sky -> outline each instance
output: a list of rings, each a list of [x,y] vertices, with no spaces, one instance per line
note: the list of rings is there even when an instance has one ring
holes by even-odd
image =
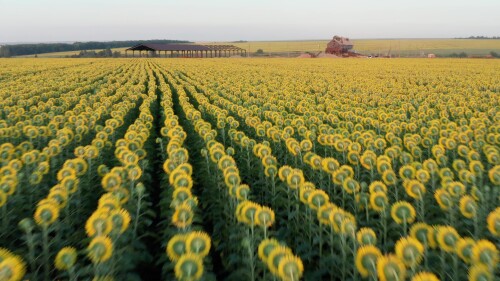
[[[339,35],[357,39],[368,38],[443,38],[466,37],[473,35],[500,36],[500,0],[353,0],[250,0],[246,1],[232,0],[44,0],[0,0],[0,42],[38,42],[170,39],[197,41],[274,40],[302,40],[326,39]]]

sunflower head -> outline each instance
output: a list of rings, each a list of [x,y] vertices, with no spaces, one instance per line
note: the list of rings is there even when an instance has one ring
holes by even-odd
[[[469,272],[468,276],[470,281],[493,281],[494,277],[492,271],[486,266],[482,264],[474,264],[469,268]]]
[[[417,200],[422,200],[426,190],[425,186],[420,181],[416,180],[407,180],[409,181],[405,181],[404,186],[407,194],[411,197]]]
[[[471,219],[475,217],[477,213],[478,207],[477,203],[472,196],[468,195],[464,195],[466,196],[462,196],[459,202],[460,211],[464,217]]]
[[[281,245],[280,244],[276,239],[265,239],[261,241],[258,248],[258,255],[262,262],[267,263],[267,259],[272,250],[277,247]]]
[[[416,274],[415,274],[411,280],[412,281],[439,281],[439,278],[434,274],[430,272],[420,272]]]
[[[303,263],[300,258],[294,255],[288,254],[283,257],[279,262],[278,269],[278,275],[282,280],[287,281],[299,280],[302,276],[304,269]]]
[[[308,204],[308,199],[311,193],[315,189],[314,184],[313,184],[309,182],[304,183],[299,189],[299,191],[300,201],[305,204]]]
[[[359,244],[362,245],[376,245],[377,239],[376,233],[372,229],[368,227],[364,227],[357,231],[356,238]]]
[[[402,238],[396,243],[395,250],[397,256],[406,266],[413,267],[417,266],[421,262],[423,258],[424,247],[417,239],[410,237]]]
[[[305,181],[302,170],[297,169],[293,169],[291,173],[290,172],[286,178],[286,181],[289,188],[294,189],[296,189],[304,183]]]
[[[493,236],[498,237],[500,236],[500,207],[498,207],[489,214],[487,218],[487,227],[490,232]]]
[[[204,232],[199,231],[195,231],[188,234],[186,240],[186,251],[187,253],[191,253],[199,255],[203,257],[207,256],[210,250],[211,245],[211,241],[209,235]]]
[[[125,231],[128,227],[130,223],[131,219],[130,215],[127,210],[123,209],[118,209],[120,210],[112,210],[109,214],[109,221],[111,222],[112,226],[114,232],[121,234],[125,232]]]
[[[175,275],[178,280],[199,280],[202,276],[204,271],[202,257],[198,255],[190,253],[188,253],[181,256],[177,261],[175,265]]]
[[[391,208],[391,216],[395,222],[399,224],[403,224],[405,222],[409,224],[413,223],[414,219],[415,221],[416,213],[414,207],[409,203],[405,201],[401,201],[394,203]]]
[[[60,250],[56,256],[55,261],[55,267],[59,270],[68,270],[73,267],[76,261],[77,257],[77,253],[75,248],[71,247],[65,247]]]
[[[457,241],[461,238],[456,230],[456,229],[450,226],[441,226],[436,229],[438,230],[437,231],[436,236],[439,247],[444,251],[452,253],[455,253]]]
[[[491,242],[487,240],[483,239],[477,242],[472,249],[472,260],[474,264],[482,264],[490,268],[494,268],[497,266],[499,259],[499,255],[497,247]]]
[[[476,243],[474,239],[467,237],[465,238],[461,238],[457,241],[456,248],[457,255],[465,262],[467,263],[471,263],[472,259],[472,250]]]
[[[101,263],[107,261],[111,256],[113,252],[113,244],[110,238],[106,236],[98,236],[93,238],[90,243],[87,249],[88,251],[87,255],[93,263]]]
[[[369,191],[370,193],[374,193],[380,191],[384,192],[385,194],[387,191],[387,187],[383,182],[379,181],[373,181],[369,186]]]
[[[319,189],[316,189],[310,193],[308,199],[308,203],[309,207],[315,210],[317,210],[323,205],[329,202],[329,198],[327,194],[323,190]]]
[[[380,256],[377,260],[377,273],[380,281],[396,281],[405,280],[406,274],[406,268],[403,262],[399,258],[394,255],[388,255],[384,256]]]
[[[167,256],[169,257],[170,261],[175,262],[183,255],[187,252],[187,235],[183,234],[179,234],[175,235],[168,241],[166,249]]]
[[[53,201],[51,200],[38,205],[34,215],[34,219],[37,224],[43,227],[47,227],[49,226],[57,220],[59,216],[59,208],[57,204]]]
[[[264,206],[263,207],[258,209],[255,215],[256,223],[258,225],[265,228],[270,227],[272,226],[275,220],[275,215],[274,211],[271,208]]]
[[[437,246],[434,236],[435,236],[434,232],[435,232],[434,228],[426,223],[419,222],[413,224],[410,229],[410,236],[413,238],[417,239],[422,245],[434,248]]]
[[[0,280],[16,281],[20,281],[25,276],[26,270],[25,264],[19,256],[11,254],[10,255],[10,251],[6,256],[0,259]],[[4,251],[1,247],[0,251]]]
[[[364,245],[359,247],[357,251],[355,264],[357,269],[362,277],[366,278],[370,275],[376,274],[376,269],[377,261],[382,255],[381,251],[377,247],[373,245]]]
[[[278,275],[279,273],[279,266],[281,261],[284,257],[288,255],[292,255],[292,251],[288,248],[280,245],[273,248],[270,252],[267,259],[267,264],[269,269],[274,275]]]
[[[388,200],[387,195],[386,193],[382,191],[378,191],[370,194],[370,207],[374,210],[378,212],[381,212],[385,210],[388,205]]]
[[[352,178],[350,177],[349,177],[344,180],[342,185],[344,190],[348,193],[351,194],[359,192],[360,188],[360,186],[358,182]]]
[[[435,190],[434,196],[439,205],[442,210],[449,210],[453,205],[453,200],[449,192],[442,188]]]
[[[247,200],[249,195],[250,195],[250,187],[246,184],[242,184],[238,185],[235,191],[236,195],[236,197],[239,201],[243,201]]]
[[[189,205],[185,202],[181,204],[177,206],[176,206],[174,214],[172,216],[172,223],[178,228],[185,228],[191,225],[192,222],[194,217],[194,213],[190,205]]]

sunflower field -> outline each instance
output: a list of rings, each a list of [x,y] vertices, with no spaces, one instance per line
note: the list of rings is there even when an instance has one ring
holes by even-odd
[[[500,64],[498,60],[406,59],[385,60],[215,59],[9,59],[0,61],[0,281],[31,280],[207,280],[285,280],[422,281],[447,280],[500,281]]]

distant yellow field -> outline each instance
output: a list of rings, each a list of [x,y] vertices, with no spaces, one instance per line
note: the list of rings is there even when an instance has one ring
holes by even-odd
[[[394,56],[416,56],[424,54],[433,53],[440,55],[447,55],[452,53],[465,52],[470,55],[485,55],[490,53],[491,51],[500,52],[500,40],[453,39],[354,39],[354,50],[363,54],[375,54],[386,55],[390,54]],[[250,53],[254,53],[261,48],[266,54],[281,53],[316,52],[324,51],[326,45],[329,40],[318,40],[316,41],[259,41],[239,42],[235,43],[231,42],[196,42],[200,44],[231,44],[237,46],[246,50]],[[62,57],[74,55],[79,53],[79,51],[72,51],[68,52],[61,52],[38,54],[38,57]],[[126,48],[117,48],[112,50],[124,53]],[[29,55],[21,57],[34,57],[34,55]]]
[[[434,52],[440,54],[465,51],[469,54],[486,54],[492,51],[500,51],[500,40],[484,40],[462,39],[385,39],[360,39],[353,40],[355,51],[362,53],[378,53],[385,54],[390,51],[393,54],[412,55],[416,55],[422,52],[427,53]],[[242,48],[252,53],[260,49],[266,52],[315,52],[324,51],[325,47],[329,40],[323,40],[319,41],[266,41],[242,43],[229,43]]]

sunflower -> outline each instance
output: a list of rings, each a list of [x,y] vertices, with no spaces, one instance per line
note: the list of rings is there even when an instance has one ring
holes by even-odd
[[[383,182],[379,181],[373,181],[369,186],[369,191],[370,193],[374,193],[380,191],[384,192],[385,194],[387,191],[387,187]]]
[[[173,203],[178,204],[183,202],[189,198],[190,198],[193,196],[190,189],[183,187],[178,188],[174,189],[174,191],[172,195]]]
[[[414,167],[410,165],[405,165],[400,168],[399,173],[400,177],[405,180],[409,180],[414,179],[416,175],[416,171]]]
[[[23,261],[19,256],[15,255],[10,255],[0,261],[0,280],[13,281],[18,281],[22,280],[24,276],[26,271],[25,267],[25,263]]]
[[[8,198],[7,194],[2,190],[0,188],[0,208],[4,206],[7,202]]]
[[[373,245],[363,245],[357,249],[356,258],[355,264],[357,269],[363,278],[367,278],[367,277],[376,273],[376,267],[377,261],[382,255],[381,251],[377,247]]]
[[[123,209],[118,209],[120,210],[112,210],[109,214],[109,220],[113,226],[113,230],[115,230],[119,233],[121,234],[125,232],[125,231],[128,227],[130,223],[131,219],[130,215],[127,210]]]
[[[288,176],[292,171],[293,170],[290,166],[284,165],[283,167],[282,165],[278,171],[278,175],[281,181],[286,182],[286,180]]]
[[[498,208],[497,208],[490,213],[487,218],[487,227],[491,234],[496,237],[500,236],[500,207]]]
[[[486,266],[482,264],[473,264],[469,269],[468,277],[469,277],[468,281],[493,281],[494,277],[492,271]]]
[[[89,245],[87,249],[88,251],[87,255],[91,260],[94,263],[99,263],[107,261],[111,256],[113,252],[113,245],[112,241],[109,237],[105,236],[98,236],[94,238],[93,238]]]
[[[465,238],[461,238],[457,241],[456,248],[457,255],[465,262],[467,263],[471,263],[472,259],[472,250],[476,243],[474,239],[467,237]]]
[[[454,253],[456,252],[456,247],[457,241],[461,238],[456,230],[456,229],[450,226],[441,226],[437,228],[437,232],[436,239],[440,248],[445,252]]]
[[[137,181],[142,175],[142,170],[139,166],[135,165],[130,165],[130,166],[127,170],[128,175],[128,179],[132,181]]]
[[[370,207],[374,210],[378,212],[380,212],[384,211],[388,204],[388,200],[387,195],[385,192],[379,191],[370,194]]]
[[[350,177],[349,177],[344,180],[342,185],[344,190],[348,193],[351,194],[359,192],[360,188],[360,186],[358,182],[352,178]]]
[[[63,247],[58,253],[55,259],[55,267],[59,270],[68,270],[73,267],[76,261],[77,257],[77,253],[75,248],[73,247]]]
[[[391,185],[395,185],[397,182],[397,178],[395,172],[391,170],[386,170],[382,175],[382,179],[385,184],[391,186]]]
[[[340,165],[338,161],[337,160],[333,158],[327,157],[328,158],[323,158],[321,164],[323,171],[327,172],[328,173],[332,173],[338,169]]]
[[[439,278],[434,274],[430,272],[419,272],[412,277],[411,281],[439,281]]]
[[[187,253],[191,253],[199,255],[203,257],[207,256],[210,250],[211,245],[211,241],[209,236],[204,232],[199,231],[195,231],[188,234],[185,241],[186,245],[186,251]]]
[[[235,189],[236,197],[239,201],[243,201],[247,200],[249,195],[250,195],[250,187],[246,184],[241,184]]]
[[[278,172],[278,170],[276,166],[274,165],[267,165],[269,166],[265,166],[265,168],[264,173],[266,177],[268,177],[275,178]]]
[[[423,258],[424,246],[417,239],[410,237],[403,237],[397,241],[395,247],[395,251],[398,258],[407,266],[412,267],[412,268],[416,266],[421,262]]]
[[[341,222],[340,227],[340,233],[346,235],[348,235],[354,237],[356,232],[357,227],[356,222],[353,216],[351,215],[352,216],[347,215]]]
[[[184,203],[177,206],[176,206],[174,214],[172,216],[172,223],[178,228],[185,228],[191,225],[192,221],[193,221],[194,213],[192,209],[187,203]]]
[[[262,227],[271,227],[273,224],[275,220],[275,214],[273,210],[270,208],[265,206],[263,207],[258,209],[255,215],[256,223],[258,225]]]
[[[438,188],[434,194],[434,196],[439,205],[442,210],[449,210],[453,205],[453,201],[449,193],[449,192],[442,188],[439,189]]]
[[[317,211],[317,217],[320,223],[325,224],[329,224],[330,220],[329,222],[330,213],[334,211],[339,208],[334,204],[329,202],[319,207],[319,209]]]
[[[85,225],[85,229],[88,237],[92,237],[96,236],[107,235],[112,231],[112,222],[109,220],[108,211],[107,209],[97,209],[87,220]]]
[[[181,256],[175,265],[175,275],[178,280],[199,280],[202,276],[204,271],[202,257],[195,254],[188,253]]]
[[[328,202],[329,202],[329,198],[327,194],[322,190],[318,189],[314,189],[309,195],[308,200],[309,207],[315,210],[318,210],[319,208],[320,207]]]
[[[472,260],[474,264],[482,264],[490,268],[494,268],[497,266],[499,259],[499,255],[497,247],[491,242],[482,238],[481,240],[477,241],[472,250]]]
[[[409,203],[405,201],[401,201],[394,203],[391,208],[391,216],[396,223],[401,224],[405,222],[409,224],[413,223],[415,219],[416,213],[414,207]]]
[[[435,248],[437,245],[435,239],[434,228],[426,223],[419,222],[413,224],[410,229],[410,235],[411,237],[416,239],[420,242],[425,246],[430,246],[428,247]]]
[[[450,194],[451,195],[458,198],[459,197],[465,194],[466,190],[466,187],[460,182],[449,182],[447,186],[446,187],[447,190]]]
[[[406,269],[404,264],[399,258],[394,255],[387,255],[381,256],[377,259],[377,274],[380,281],[398,281],[405,280],[406,276]]]
[[[280,246],[275,246],[269,253],[267,260],[267,264],[269,269],[273,275],[278,275],[279,273],[279,266],[281,261],[284,257],[288,255],[292,255],[292,250],[284,246],[278,245]]]
[[[305,204],[308,204],[308,199],[311,193],[311,192],[315,190],[315,185],[309,182],[305,182],[300,188],[299,186],[299,193],[300,201]]]
[[[181,170],[182,172],[176,177],[175,178],[172,185],[176,188],[184,187],[185,188],[191,189],[193,185],[193,181],[191,177],[183,171]],[[174,173],[170,174],[173,175]]]
[[[475,217],[477,213],[478,207],[477,203],[473,198],[473,197],[469,195],[465,195],[459,200],[460,211],[464,217],[471,219]]]
[[[292,189],[296,189],[304,183],[305,181],[302,170],[297,169],[293,169],[292,171],[286,178],[287,185]]]
[[[377,237],[375,232],[374,232],[372,228],[366,227],[359,229],[356,235],[356,238],[359,244],[362,245],[376,245],[377,241]]]
[[[111,190],[119,188],[122,182],[121,176],[117,174],[110,172],[104,176],[101,182],[103,188],[107,191],[111,191]]]
[[[404,186],[406,191],[409,196],[417,200],[423,200],[423,197],[426,192],[426,188],[425,187],[420,181],[416,180],[407,180],[409,181],[405,181]]]
[[[495,166],[489,170],[488,175],[488,176],[490,180],[493,185],[500,185],[500,165],[497,165]]]
[[[342,185],[344,181],[348,176],[344,171],[339,169],[339,170],[334,171],[331,175],[332,177],[332,182],[337,185]]]
[[[261,241],[258,247],[258,255],[262,262],[267,263],[267,258],[268,260],[269,255],[273,249],[281,245],[280,244],[276,239],[265,239]]]
[[[163,165],[163,169],[166,174],[169,175],[176,167],[176,163],[171,160],[172,159],[167,159],[164,163]]]
[[[303,263],[300,258],[294,255],[289,254],[280,259],[278,267],[278,276],[284,281],[292,281],[299,280],[302,276],[304,269]]]
[[[183,255],[187,252],[187,235],[185,234],[175,234],[168,242],[166,247],[166,251],[168,258],[169,256],[170,261],[175,262]]]
[[[46,202],[38,205],[34,215],[34,219],[37,224],[43,227],[48,227],[58,219],[60,210],[56,203],[53,201],[48,201]]]

